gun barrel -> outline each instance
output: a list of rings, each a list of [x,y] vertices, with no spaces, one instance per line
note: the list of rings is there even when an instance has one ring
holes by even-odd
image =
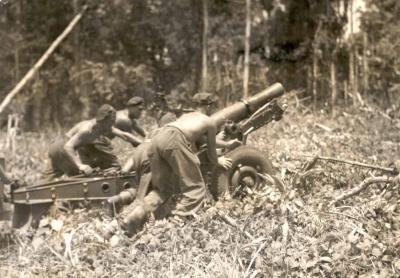
[[[261,92],[245,100],[243,100],[225,108],[211,115],[211,117],[215,122],[218,127],[222,126],[226,120],[231,120],[235,122],[238,122],[245,119],[262,106],[275,98],[282,96],[284,92],[284,87],[280,83],[276,83]]]

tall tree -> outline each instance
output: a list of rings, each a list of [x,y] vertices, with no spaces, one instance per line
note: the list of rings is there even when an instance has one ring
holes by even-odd
[[[350,0],[349,11],[350,25],[349,46],[349,62],[348,60],[349,66],[349,88],[353,101],[353,105],[356,105],[357,96],[356,87],[356,77],[355,73],[356,69],[355,70],[356,59],[355,55],[354,34],[354,4],[353,0]]]
[[[363,90],[363,94],[367,95],[367,94],[369,90],[369,75],[368,56],[368,47],[369,49],[368,42],[368,36],[366,32],[363,32],[363,56],[362,54],[363,60],[362,58],[363,66],[363,86],[362,84]]]
[[[208,89],[208,67],[207,63],[208,49],[208,29],[209,24],[208,7],[208,0],[204,0],[202,1],[203,5],[203,25],[202,46],[202,80],[201,85],[202,83],[202,91],[207,91]]]
[[[244,64],[243,85],[243,98],[247,98],[248,96],[249,71],[250,50],[250,45],[251,25],[251,0],[246,0],[246,18],[245,39],[245,45]]]

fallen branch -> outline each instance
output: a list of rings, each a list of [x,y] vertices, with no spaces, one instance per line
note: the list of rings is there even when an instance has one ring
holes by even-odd
[[[399,171],[395,168],[391,168],[385,167],[369,164],[359,162],[355,161],[346,160],[330,157],[312,156],[308,155],[304,155],[304,157],[312,157],[313,159],[326,161],[331,162],[335,162],[347,164],[361,167],[373,169],[383,171],[390,174],[397,174],[398,172]]]
[[[22,79],[12,90],[6,97],[0,105],[0,115],[11,101],[14,96],[18,94],[29,80],[31,80],[36,73],[49,57],[59,45],[68,35],[73,29],[80,20],[83,14],[87,8],[87,6],[84,6],[81,12],[74,17],[73,19],[63,32],[56,39],[42,56],[36,63],[25,75]]]
[[[330,206],[335,205],[335,204],[353,196],[359,193],[367,188],[370,184],[377,183],[385,183],[392,182],[393,178],[391,177],[370,177],[361,182],[358,186],[347,192],[346,192],[339,196],[334,199],[330,204]]]

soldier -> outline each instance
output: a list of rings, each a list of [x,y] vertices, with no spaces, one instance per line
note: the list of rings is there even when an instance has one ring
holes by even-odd
[[[154,130],[143,143],[134,150],[130,158],[122,168],[122,172],[128,173],[133,170],[136,171],[139,181],[142,174],[150,172],[150,164],[147,153],[150,148],[151,139],[158,131]],[[167,104],[163,93],[157,93],[157,97],[158,103],[152,105],[153,111],[159,112],[155,115],[159,125],[161,127],[176,120],[176,115],[170,111]],[[192,99],[195,106],[199,111],[209,116],[215,109],[215,105],[217,102],[217,98],[208,93],[197,93]],[[224,141],[221,136],[217,136],[216,141],[216,146],[219,148],[230,148],[234,147],[238,144],[242,144],[238,140]],[[197,144],[205,143],[204,140],[198,140]],[[154,108],[157,104],[160,110],[155,110]],[[221,164],[223,164],[224,157],[221,160]]]
[[[91,174],[94,168],[107,169],[113,167],[120,167],[117,158],[111,153],[99,147],[100,145],[99,140],[105,140],[106,136],[116,136],[135,145],[139,145],[141,141],[130,133],[122,131],[114,126],[116,118],[116,111],[111,105],[103,105],[98,110],[95,119],[80,122],[67,132],[65,138],[59,138],[51,145],[49,150],[50,166],[43,174],[43,180],[51,180],[65,174],[69,176],[77,175],[82,172],[86,174]],[[107,148],[107,141],[105,145]]]
[[[176,120],[177,118],[176,114],[171,110],[169,106],[165,97],[165,94],[161,92],[157,92],[159,93],[156,93],[154,102],[150,105],[149,110],[151,114],[151,116],[155,118],[158,126],[160,127],[163,126],[168,123]]]
[[[218,101],[217,97],[209,93],[201,92],[203,93],[198,93],[193,96],[192,101],[196,110],[201,112],[209,116],[216,110],[217,103]],[[216,144],[217,148],[222,148],[231,149],[241,145],[240,141],[236,139],[232,140],[227,140],[229,141],[224,140],[224,136],[223,131],[217,134],[216,140]],[[196,142],[198,147],[201,148],[201,144],[205,142],[203,137]]]
[[[143,224],[150,213],[154,212],[159,206],[169,199],[171,195],[180,191],[182,197],[180,201],[172,212],[174,215],[185,216],[191,215],[199,210],[205,201],[206,193],[206,186],[200,168],[200,162],[198,158],[191,148],[194,143],[204,138],[207,144],[207,154],[210,162],[214,167],[217,163],[226,169],[230,168],[232,164],[231,160],[224,157],[217,158],[216,147],[216,136],[217,128],[212,119],[205,114],[209,114],[212,110],[211,103],[209,101],[205,107],[198,107],[201,111],[192,112],[184,114],[175,121],[162,127],[156,132],[152,138],[147,151],[150,163],[152,191],[144,198],[143,204],[139,204],[134,208],[132,212],[123,222],[124,228],[130,232],[132,232]]]
[[[127,108],[116,112],[116,118],[114,127],[122,131],[132,135],[121,137],[122,139],[131,143],[133,147],[137,147],[142,141],[134,136],[132,133],[135,132],[145,138],[146,134],[143,128],[139,125],[137,121],[141,116],[144,106],[144,101],[142,97],[134,96],[127,103]],[[120,168],[120,166],[117,157],[114,153],[112,143],[111,145],[111,140],[115,138],[115,134],[111,133],[104,136],[101,136],[95,140],[92,147],[81,151],[81,154],[87,157],[89,161],[96,161],[96,167],[101,169]]]
[[[137,121],[140,117],[144,108],[144,101],[142,97],[135,96],[130,99],[127,103],[127,109],[117,111],[116,116],[116,121],[114,126],[119,129],[126,132],[132,133],[134,131],[143,137],[146,137],[146,133],[143,128],[139,125]]]

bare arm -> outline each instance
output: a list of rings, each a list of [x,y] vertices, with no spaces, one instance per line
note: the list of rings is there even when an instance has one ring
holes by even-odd
[[[136,120],[132,120],[132,129],[137,133],[143,137],[146,137],[146,133],[144,129],[138,124]]]
[[[217,137],[216,140],[216,144],[217,148],[220,148],[233,149],[243,144],[242,143],[242,142],[237,139],[236,139],[225,141]]]
[[[114,135],[119,137],[125,141],[129,142],[135,147],[142,143],[143,141],[132,134],[127,132],[125,132],[117,128],[113,127],[112,130],[112,132]]]
[[[69,157],[70,157],[75,164],[79,170],[84,171],[86,174],[86,170],[89,166],[85,164],[83,164],[81,160],[77,154],[76,153],[76,149],[80,146],[91,141],[92,140],[92,136],[90,131],[86,130],[81,130],[83,131],[78,132],[69,139],[64,146],[64,149]]]
[[[123,166],[121,172],[124,173],[129,173],[132,169],[134,165],[134,160],[133,158],[129,158],[125,164]]]
[[[214,123],[210,121],[207,132],[207,152],[209,160],[213,165],[217,165],[218,161],[216,149],[216,135],[217,129]]]
[[[66,134],[67,137],[70,138],[73,136],[74,136],[75,133],[79,132],[83,124],[89,121],[84,121],[86,122],[81,122],[73,126]]]

